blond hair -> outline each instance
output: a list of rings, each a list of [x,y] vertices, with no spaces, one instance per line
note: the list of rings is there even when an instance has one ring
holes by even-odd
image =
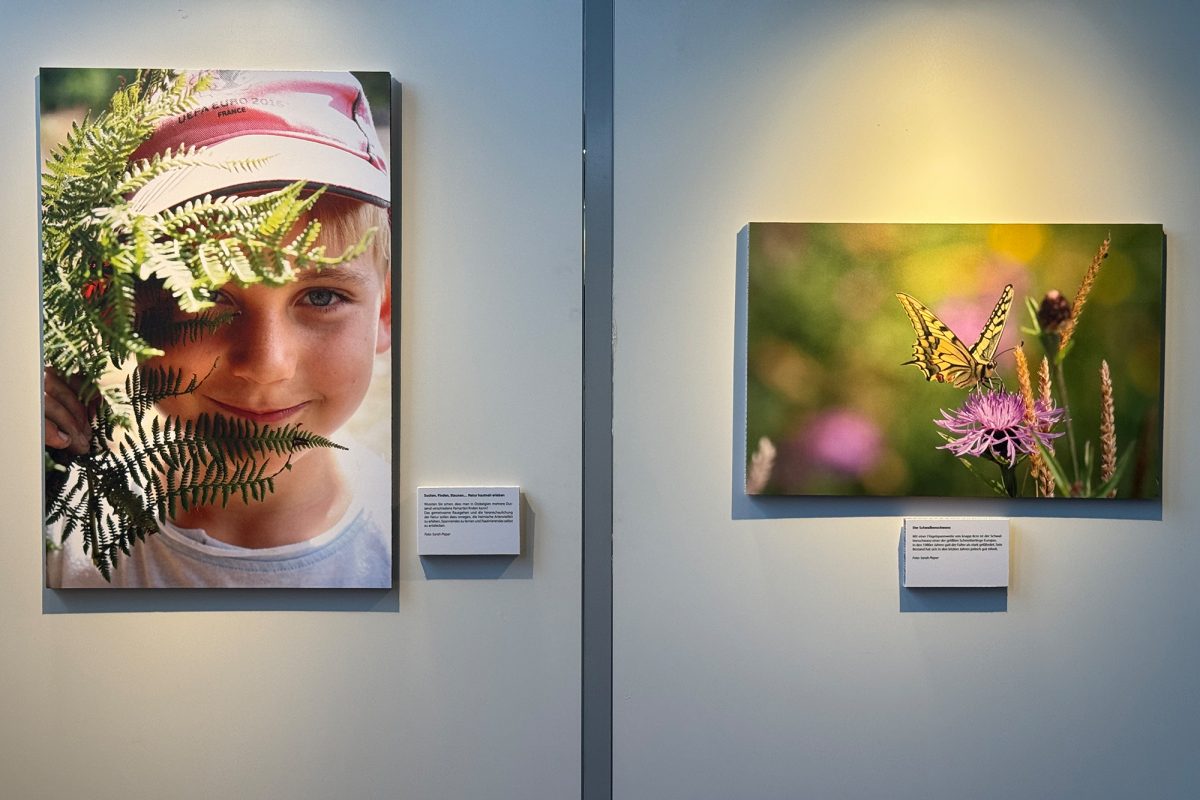
[[[347,248],[357,243],[368,230],[374,228],[374,233],[363,256],[370,259],[379,266],[384,276],[390,275],[391,259],[391,235],[390,210],[370,203],[327,192],[318,198],[309,214],[320,221],[322,227],[318,242],[326,247],[327,255],[338,256]]]

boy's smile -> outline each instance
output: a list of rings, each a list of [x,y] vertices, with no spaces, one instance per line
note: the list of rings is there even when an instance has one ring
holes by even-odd
[[[308,401],[290,407],[253,409],[222,402],[210,397],[214,404],[228,415],[240,417],[253,421],[262,425],[282,425],[286,423],[309,405]]]

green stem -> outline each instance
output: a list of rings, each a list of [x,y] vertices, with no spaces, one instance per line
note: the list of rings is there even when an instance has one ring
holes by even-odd
[[[1062,363],[1055,358],[1055,378],[1061,401],[1061,405],[1064,411],[1064,420],[1073,471],[1073,484],[1080,484],[1080,473],[1077,452],[1076,439],[1074,433],[1072,415],[1069,406],[1069,401]]]
[[[1009,497],[1018,497],[1019,494],[1018,489],[1016,464],[1006,465],[997,461],[998,466],[1000,467],[1003,485],[1006,492]]]

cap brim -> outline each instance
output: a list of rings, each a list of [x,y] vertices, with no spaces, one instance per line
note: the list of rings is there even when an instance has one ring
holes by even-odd
[[[323,142],[277,135],[243,135],[205,148],[197,154],[194,163],[170,170],[152,180],[133,195],[131,204],[138,213],[153,214],[206,195],[226,194],[279,188],[298,181],[318,186],[327,186],[329,191],[386,207],[390,207],[390,182],[388,174],[375,165],[357,155]]]

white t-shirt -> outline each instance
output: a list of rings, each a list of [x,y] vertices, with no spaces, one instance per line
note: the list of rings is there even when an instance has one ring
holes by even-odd
[[[272,548],[243,548],[211,538],[201,529],[185,529],[168,522],[159,525],[159,532],[132,546],[130,556],[121,556],[108,583],[82,549],[82,536],[75,532],[60,549],[47,555],[47,584],[52,588],[384,588],[392,587],[391,472],[388,463],[360,445],[351,445],[351,450],[337,453],[348,484],[355,493],[348,508],[335,525],[312,539]],[[56,542],[58,531],[50,531]]]

